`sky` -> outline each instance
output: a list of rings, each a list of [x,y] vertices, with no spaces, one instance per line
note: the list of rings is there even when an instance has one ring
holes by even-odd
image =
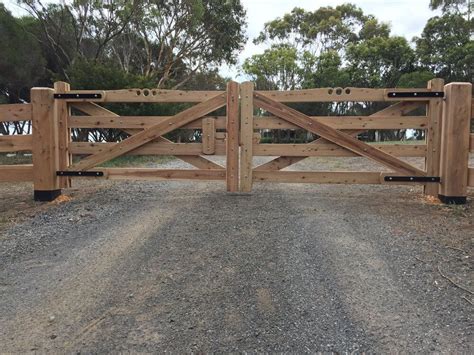
[[[323,6],[336,6],[340,4],[349,2],[357,5],[367,14],[371,14],[381,21],[390,24],[393,34],[403,36],[410,40],[412,37],[420,35],[427,20],[438,14],[429,9],[429,4],[430,0],[295,0],[241,0],[247,11],[247,19],[248,25],[247,32],[248,40],[243,51],[239,56],[239,65],[241,65],[244,59],[249,57],[254,54],[262,53],[267,47],[263,44],[255,45],[251,42],[259,33],[263,28],[264,23],[268,22],[289,12],[296,6],[312,11]],[[231,67],[223,66],[220,71],[221,75],[235,79],[243,79],[238,74],[238,67]],[[3,1],[10,10],[16,15],[22,13],[16,4],[16,0],[8,0]]]

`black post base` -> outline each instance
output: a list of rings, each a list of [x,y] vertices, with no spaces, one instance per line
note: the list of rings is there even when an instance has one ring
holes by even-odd
[[[58,197],[61,193],[61,189],[57,189],[59,190],[34,190],[34,200],[37,201],[52,201]]]
[[[450,196],[438,195],[439,200],[445,204],[453,204],[457,205],[466,204],[467,202],[467,198],[464,196]]]

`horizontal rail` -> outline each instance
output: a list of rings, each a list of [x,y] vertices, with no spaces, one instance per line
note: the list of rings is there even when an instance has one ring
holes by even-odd
[[[426,116],[373,116],[372,117],[366,116],[314,116],[310,117],[315,121],[325,124],[336,129],[425,129],[429,121]],[[298,129],[299,127],[283,119],[273,116],[266,117],[254,117],[254,129]]]
[[[28,121],[32,119],[32,104],[2,104],[0,107],[0,122],[11,122],[24,121]]]
[[[33,181],[33,167],[32,163],[27,165],[0,165],[0,182],[18,182]]]
[[[276,101],[289,103],[290,102],[344,102],[381,101],[428,101],[434,99],[441,99],[436,97],[430,98],[417,97],[391,98],[387,96],[388,92],[393,92],[397,93],[406,92],[432,92],[428,89],[382,89],[354,88],[351,87],[347,88],[322,88],[301,90],[283,91],[255,91],[255,93],[266,96]]]
[[[32,135],[8,135],[4,136],[0,136],[0,152],[3,153],[12,152],[31,151],[33,144]]]
[[[176,143],[152,142],[123,155],[172,155],[176,156],[185,155],[203,155],[203,145],[200,143]],[[109,148],[118,143],[100,143],[78,142],[74,142],[70,144],[70,153],[74,155],[88,155],[98,153],[102,151],[106,148]],[[225,143],[216,141],[215,148],[215,155],[226,155],[226,150]]]
[[[329,143],[313,144],[254,144],[253,149],[253,154],[257,156],[308,156],[341,157],[355,157],[360,156],[355,153],[346,149],[342,148],[335,144],[327,142]],[[394,156],[401,157],[424,157],[426,154],[426,145],[403,145],[375,144],[372,146]]]
[[[426,116],[375,116],[371,117],[367,116],[312,116],[313,120],[326,124],[336,129],[425,129],[429,121]],[[92,129],[103,128],[128,129],[144,129],[169,118],[172,116],[69,116],[69,126],[72,128],[88,128]],[[299,127],[287,121],[274,116],[254,116],[254,129],[298,129]],[[215,118],[215,129],[226,129],[225,116],[208,116],[204,118]],[[202,118],[182,127],[186,129],[202,129]]]
[[[260,171],[258,170],[253,172],[253,180],[256,182],[294,183],[308,183],[331,184],[379,184],[402,185],[423,185],[427,183],[424,181],[407,181],[385,182],[384,177],[394,173],[380,172],[354,172],[324,171]]]
[[[63,94],[72,95],[77,94],[100,95],[100,98],[90,98],[86,99],[69,97],[61,100],[71,102],[118,102],[129,103],[133,102],[142,103],[177,103],[181,102],[196,103],[202,102],[220,94],[224,94],[224,91],[191,91],[171,90],[149,89],[126,89],[124,90],[72,90],[64,93],[58,92],[59,95]]]
[[[221,169],[161,169],[139,168],[112,168],[102,169],[98,168],[94,170],[99,170],[103,172],[106,179],[117,180],[129,179],[142,180],[225,180],[226,174],[225,170]]]
[[[253,180],[257,182],[295,183],[310,183],[333,184],[381,184],[380,172],[337,172],[331,171],[327,172],[321,171],[259,171],[253,171]]]
[[[92,129],[103,128],[128,129],[144,129],[172,117],[173,116],[69,116],[69,127],[74,128],[88,128]],[[225,116],[207,116],[203,118],[212,118],[216,119],[215,129],[225,129],[226,127]],[[202,129],[202,118],[181,127],[180,129]]]

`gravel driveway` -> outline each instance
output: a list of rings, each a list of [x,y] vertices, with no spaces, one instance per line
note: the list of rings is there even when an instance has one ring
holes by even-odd
[[[0,240],[0,343],[2,352],[77,352],[94,353],[122,351],[146,352],[157,351],[191,352],[270,351],[312,352],[316,351],[423,352],[473,352],[472,306],[473,296],[472,240],[474,235],[472,204],[462,207],[448,207],[423,200],[418,188],[377,186],[337,186],[293,184],[256,184],[252,194],[226,194],[224,183],[166,182],[104,182],[92,188],[93,182],[83,183],[89,189],[87,194],[74,194],[71,201],[40,208],[35,214],[3,230]],[[311,159],[298,168],[323,168],[332,162]],[[357,165],[354,160],[347,159],[344,164]]]

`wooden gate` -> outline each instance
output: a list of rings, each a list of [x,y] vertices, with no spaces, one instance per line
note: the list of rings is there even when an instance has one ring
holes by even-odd
[[[386,89],[330,88],[289,91],[254,91],[252,83],[241,83],[241,136],[240,185],[241,191],[251,191],[253,182],[348,184],[423,184],[425,194],[439,197],[445,203],[465,203],[468,182],[469,128],[471,104],[471,84],[455,83],[447,85],[445,91],[443,80],[436,79],[429,82],[427,89]],[[391,172],[327,171],[286,171],[282,170],[310,156],[339,157],[358,156],[370,159],[387,168]],[[388,102],[393,104],[370,116],[340,116],[310,117],[284,104],[310,102]],[[370,129],[423,129],[427,133],[425,142],[412,145],[388,144],[368,144],[357,139],[358,135]],[[254,129],[301,129],[318,136],[312,143],[298,144],[256,144],[252,138]],[[425,157],[425,167],[424,171],[404,161],[400,157]],[[267,163],[253,167],[253,156],[277,156]],[[423,115],[409,115],[419,109],[426,111]],[[443,115],[443,99],[446,103]]]
[[[71,177],[160,180],[173,179],[225,181],[229,192],[250,192],[254,182],[263,182],[345,184],[423,184],[425,194],[438,197],[446,203],[465,203],[468,186],[474,186],[474,169],[468,167],[469,151],[474,151],[474,135],[470,133],[470,122],[472,115],[472,85],[468,83],[452,83],[445,86],[441,79],[431,80],[426,89],[325,88],[288,91],[254,91],[253,83],[228,83],[226,91],[187,91],[143,89],[79,91],[73,90],[64,82],[55,83],[54,88],[32,88],[30,104],[0,105],[0,122],[32,120],[32,135],[20,136],[0,136],[0,152],[29,151],[33,152],[33,164],[21,166],[0,166],[0,181],[33,181],[36,200],[52,200],[65,188],[70,187]],[[385,171],[297,171],[284,169],[308,157],[351,157],[355,156],[367,158],[383,166]],[[369,116],[309,116],[288,106],[297,103],[357,103],[363,106],[370,102],[385,102],[386,107]],[[100,164],[123,155],[172,155],[192,165],[194,169],[105,168]],[[145,104],[150,103],[186,103],[193,105],[173,116],[121,116],[106,108],[109,103]],[[366,143],[358,139],[359,135],[368,130],[391,130],[396,129],[425,129],[425,140],[411,145]],[[259,133],[266,129],[303,130],[312,134],[316,139],[310,143],[278,144],[260,142]],[[77,128],[93,129],[112,128],[128,133],[128,137],[118,142],[71,141],[71,129]],[[201,130],[202,141],[187,143],[172,142],[163,136],[177,129]],[[422,157],[426,161],[423,169],[408,163],[403,157]],[[256,166],[253,159],[258,156],[273,156],[269,162]],[[226,156],[225,165],[209,159],[211,155]]]

